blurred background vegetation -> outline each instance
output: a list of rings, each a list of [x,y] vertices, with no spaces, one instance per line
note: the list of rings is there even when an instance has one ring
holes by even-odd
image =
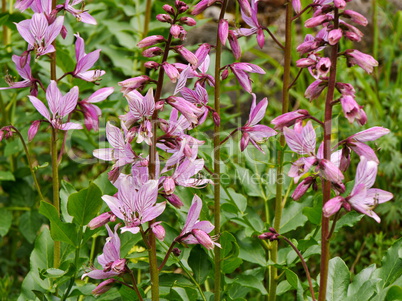
[[[402,10],[398,1],[375,0],[369,1],[352,1],[354,8],[368,16],[370,25],[364,31],[366,35],[362,44],[345,43],[340,49],[355,48],[373,55],[380,63],[371,77],[358,67],[346,68],[346,63],[341,60],[338,80],[353,84],[357,92],[357,102],[363,105],[368,117],[368,123],[363,127],[348,123],[339,107],[335,107],[335,123],[338,131],[333,140],[341,140],[354,133],[373,126],[384,126],[392,132],[371,145],[381,161],[375,186],[393,193],[395,199],[375,209],[382,219],[381,225],[366,217],[352,227],[345,227],[334,235],[331,245],[331,253],[344,259],[350,269],[356,273],[369,264],[380,264],[384,253],[400,234],[402,214],[402,130]],[[62,79],[64,88],[79,85],[82,100],[99,87],[116,86],[115,93],[106,101],[98,103],[103,113],[100,132],[76,131],[71,137],[70,156],[78,156],[80,160],[63,159],[60,176],[77,190],[88,186],[93,179],[106,178],[104,173],[110,166],[103,162],[89,161],[93,150],[100,147],[105,139],[104,126],[107,120],[114,120],[127,110],[127,103],[118,90],[117,82],[143,73],[141,51],[135,46],[144,35],[145,1],[137,0],[88,0],[85,6],[98,22],[97,27],[76,22],[71,15],[66,15],[66,24],[69,34],[65,40],[57,39],[59,74],[70,71],[75,66],[73,33],[79,32],[86,42],[86,52],[103,49],[96,67],[107,71],[99,86],[69,78]],[[38,197],[34,189],[20,141],[16,138],[0,142],[0,215],[2,220],[0,230],[0,296],[5,300],[10,300],[17,296],[23,279],[29,269],[29,258],[37,233],[46,219],[37,212]],[[259,270],[258,260],[247,260],[241,251],[251,247],[262,249],[250,237],[267,229],[272,215],[274,192],[273,174],[276,142],[271,140],[264,147],[265,155],[249,148],[246,153],[241,154],[237,143],[228,143],[222,156],[228,161],[223,171],[232,176],[224,184],[223,206],[225,229],[236,237],[240,247],[239,257],[246,260],[234,273],[247,269]],[[258,100],[267,97],[270,103],[263,123],[267,124],[281,112],[282,53],[268,36],[263,50],[259,49],[254,38],[240,40],[244,60],[264,67],[267,72],[264,76],[254,76],[254,89]],[[3,42],[0,46],[0,86],[7,86],[3,76],[9,74],[19,79],[11,60],[12,54],[21,54],[27,46],[16,30],[14,22],[18,22],[28,17],[9,6],[13,1],[4,1],[0,20]],[[306,196],[304,202],[294,203],[289,199],[284,213],[286,236],[304,241],[307,249],[309,243],[306,237],[317,223],[313,213],[318,211],[320,195],[312,192]],[[40,117],[26,97],[27,90],[0,91],[0,127],[13,124],[26,136],[30,123]],[[247,120],[251,96],[244,93],[233,79],[225,81],[222,98],[223,106],[222,124],[227,133]],[[29,147],[38,168],[37,174],[45,196],[51,194],[48,136],[41,125],[41,130]],[[310,103],[304,97],[304,90],[313,80],[305,69],[291,91],[292,109],[307,109],[315,116],[322,117],[322,98]],[[261,19],[281,41],[283,35],[283,0],[272,1],[260,0]],[[189,29],[187,46],[194,50],[197,44],[210,41],[215,25],[213,8],[199,17],[197,29]],[[163,13],[161,6],[173,0],[153,1],[149,34],[167,35],[168,26],[153,20],[156,14]],[[234,195],[240,202],[247,200],[248,205],[242,214],[248,218],[248,225],[234,213],[230,199]],[[47,83],[49,69],[47,59],[41,59],[33,66],[33,73]],[[308,16],[304,16],[294,24],[294,49],[308,31],[301,25]],[[261,290],[247,286],[245,291],[231,293],[243,296],[249,293],[257,300]],[[198,130],[200,137],[213,131],[213,123],[209,120]],[[240,25],[242,23],[233,3],[228,16]],[[200,152],[207,162],[211,162],[211,146],[206,145]],[[212,206],[211,189],[205,189],[201,198]],[[231,53],[228,49],[223,56],[225,65],[234,61]],[[315,276],[318,256],[313,257],[308,260]],[[188,190],[181,193],[184,202],[191,203],[191,194]],[[346,181],[353,180],[355,167],[346,176]],[[254,183],[241,180],[254,175]],[[174,88],[167,86],[165,93],[172,93]],[[362,217],[356,214],[351,217],[356,222]],[[298,52],[294,51],[293,62],[299,58]],[[291,72],[295,77],[298,71],[295,66]],[[73,119],[79,120],[83,117],[78,113]],[[288,180],[285,186],[294,189]]]

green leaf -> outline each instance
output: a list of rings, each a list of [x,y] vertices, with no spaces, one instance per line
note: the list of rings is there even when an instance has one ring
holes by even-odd
[[[245,212],[245,211],[247,207],[247,199],[241,194],[237,193],[231,188],[227,189],[227,191],[223,189],[222,190],[222,198],[234,204],[240,212]]]
[[[70,223],[65,223],[60,221],[56,208],[53,205],[43,201],[41,201],[39,212],[48,218],[50,221],[51,237],[56,241],[61,241],[69,244],[73,246],[77,246],[77,239],[76,228],[74,224]]]
[[[302,203],[296,202],[289,203],[291,204],[288,207],[284,208],[281,221],[280,229],[276,229],[280,234],[284,234],[297,228],[304,225],[307,220],[308,220],[306,216],[302,214],[303,210],[303,208],[307,207],[311,201],[309,200],[308,200]]]
[[[385,298],[385,301],[398,301],[402,300],[402,288],[399,286],[394,286],[390,287]]]
[[[286,279],[291,286],[295,289],[299,288],[298,287],[298,282],[299,282],[297,274],[292,271],[288,269],[285,271]]]
[[[61,204],[61,212],[63,219],[67,222],[72,222],[73,218],[72,216],[68,214],[67,205],[69,196],[74,193],[77,192],[73,186],[69,183],[65,181],[62,180],[61,183],[60,196]]]
[[[350,211],[341,217],[336,223],[334,232],[336,232],[343,227],[349,226],[347,227],[353,227],[356,223],[360,221],[364,215],[359,213],[355,211]]]
[[[42,224],[44,220],[43,216],[41,215],[36,211],[27,211],[20,216],[19,221],[19,229],[28,242],[32,243],[34,242],[36,237],[37,237],[37,233]]]
[[[5,15],[1,17],[0,18],[0,26],[3,26],[8,19],[9,17],[9,15]]]
[[[248,238],[243,238],[245,239],[239,239],[238,242],[240,248],[239,257],[240,258],[246,261],[252,262],[265,267],[267,264],[266,256],[265,251],[261,245],[257,240]]]
[[[402,238],[394,243],[388,250],[382,260],[382,267],[378,269],[375,274],[378,278],[382,279],[381,283],[381,287],[384,288],[390,285],[402,275]]]
[[[233,273],[243,262],[243,260],[239,258],[231,257],[228,259],[223,260],[222,265],[222,272],[225,274]]]
[[[319,225],[321,222],[321,220],[322,208],[316,207],[307,207],[303,209],[303,213],[308,219],[311,223],[315,225]]]
[[[373,278],[372,275],[376,269],[376,268],[375,264],[373,264],[359,272],[353,279],[348,288],[348,294],[346,295],[351,296],[357,294],[360,289],[363,285],[365,283],[371,279]]]
[[[0,208],[0,217],[1,215],[0,222],[0,236],[5,236],[8,232],[11,226],[12,222],[13,215],[12,214],[10,211],[4,208]]]
[[[350,275],[349,270],[345,263],[341,258],[335,257],[330,260],[329,263],[328,281],[327,288],[326,300],[329,301],[337,301],[337,300],[341,301],[345,300],[347,294],[347,290],[350,280]]]
[[[8,171],[0,171],[0,181],[15,181],[15,178],[12,172]]]
[[[88,224],[90,220],[94,218],[98,213],[103,203],[102,198],[101,200],[102,193],[96,185],[92,183],[89,187],[80,191],[76,193],[71,194],[68,200],[67,208],[70,215],[74,217],[74,222],[81,227]]]
[[[265,288],[262,282],[257,277],[250,275],[241,275],[237,277],[236,282],[237,283],[241,284],[243,286],[252,288],[257,290],[263,295],[267,295],[268,293]]]
[[[220,243],[222,248],[221,251],[221,257],[225,259],[227,257],[233,257],[231,256],[237,257],[239,253],[239,247],[237,243],[236,238],[230,233],[226,231],[221,233],[220,238]]]
[[[188,263],[194,273],[194,277],[199,284],[203,283],[212,269],[212,265],[208,258],[208,255],[200,245],[195,245],[191,251],[188,261]]]

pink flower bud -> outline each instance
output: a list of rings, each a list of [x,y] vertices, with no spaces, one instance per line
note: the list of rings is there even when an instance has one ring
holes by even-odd
[[[322,91],[326,88],[328,83],[325,81],[317,80],[310,84],[309,87],[306,89],[305,94],[306,99],[307,97],[311,101],[319,97]]]
[[[60,34],[61,35],[63,39],[65,39],[68,33],[67,28],[63,25],[61,29]]]
[[[306,192],[311,185],[315,182],[315,178],[311,177],[307,177],[301,182],[299,184],[294,191],[292,195],[292,198],[295,200],[299,200]]]
[[[228,38],[231,49],[234,56],[237,60],[239,60],[241,56],[241,50],[240,46],[238,42],[238,40],[235,34],[232,30],[229,30],[229,33]]]
[[[172,204],[173,206],[177,208],[181,208],[183,205],[183,204],[179,197],[176,195],[175,194],[167,195],[164,194],[163,197],[168,200],[168,202]]]
[[[166,62],[165,62],[161,64],[166,74],[170,79],[172,83],[176,83],[180,75],[179,72],[173,65]]]
[[[162,6],[162,9],[166,12],[171,15],[174,15],[175,13],[175,12],[172,6],[171,6],[167,4],[166,4]]]
[[[344,179],[344,177],[342,173],[336,165],[330,161],[325,159],[321,159],[318,166],[320,170],[320,175],[327,180],[332,182],[339,183]]]
[[[202,244],[205,248],[210,250],[214,248],[214,243],[210,236],[208,234],[201,230],[197,229],[193,229],[191,232],[200,244]]]
[[[189,9],[188,5],[184,2],[182,1],[178,1],[176,0],[175,5],[177,7],[178,11],[179,14],[183,13]]]
[[[345,118],[347,118],[350,123],[352,123],[355,119],[359,120],[363,118],[362,122],[364,119],[365,114],[363,115],[361,114],[362,110],[353,97],[349,95],[345,95],[340,98],[340,103],[341,103]]]
[[[341,29],[333,29],[335,30],[331,30],[328,34],[328,41],[330,45],[334,45],[338,43],[338,42],[342,37],[343,36],[342,31]]]
[[[368,24],[368,20],[362,15],[361,14],[356,12],[352,10],[346,10],[341,14],[346,17],[351,18],[351,20],[357,24],[364,26],[365,26]]]
[[[180,256],[181,252],[181,250],[177,248],[174,248],[172,251],[172,252],[176,257]]]
[[[301,1],[299,0],[292,0],[292,6],[294,10],[297,14],[300,13],[301,9]]]
[[[311,58],[302,58],[296,61],[296,66],[300,68],[306,68],[312,66],[316,64],[316,60],[315,60]]]
[[[197,15],[201,13],[208,7],[209,1],[210,0],[201,0],[201,1],[197,3],[194,7],[192,12],[190,13],[193,15]]]
[[[257,31],[257,42],[260,48],[262,49],[264,47],[265,41],[264,31],[260,28]]]
[[[93,290],[92,289],[92,294],[97,295],[97,296],[105,293],[111,289],[113,285],[112,284],[116,282],[116,280],[112,278],[113,279],[108,279],[102,282]]]
[[[309,28],[318,26],[325,22],[333,19],[333,16],[328,14],[324,15],[318,15],[317,17],[313,17],[307,20],[306,19],[305,26],[307,28]]]
[[[229,31],[229,24],[227,20],[223,19],[221,19],[219,23],[218,29],[219,37],[220,41],[222,45],[225,45],[228,37]]]
[[[345,0],[334,0],[334,4],[336,8],[337,7],[339,9],[344,9],[346,7],[346,3]]]
[[[161,22],[171,23],[170,24],[174,21],[173,20],[168,14],[158,14],[156,17],[157,20]]]
[[[163,185],[165,192],[167,195],[171,195],[174,192],[175,188],[175,181],[170,177],[166,177],[166,178],[163,183]]]
[[[180,22],[181,22],[186,25],[189,26],[194,26],[196,25],[196,21],[193,18],[189,17],[182,17],[181,19],[180,17]]]
[[[112,221],[112,219],[116,219],[115,215],[110,211],[111,212],[106,212],[94,218],[88,223],[88,227],[92,230],[100,227]]]
[[[142,75],[140,76],[128,79],[118,83],[118,85],[122,87],[121,91],[125,94],[132,90],[137,89],[141,87],[147,82],[150,80],[150,77],[149,77],[145,75]]]
[[[220,124],[220,118],[219,114],[215,111],[212,113],[213,119],[213,120],[216,126],[219,126]]]
[[[324,204],[323,209],[324,216],[328,218],[329,217],[338,212],[342,206],[343,202],[345,202],[345,199],[341,196],[337,196],[329,200]]]
[[[164,227],[160,225],[162,223],[160,222],[156,222],[151,225],[151,229],[155,236],[158,240],[163,241],[165,237],[165,231]]]
[[[140,49],[141,48],[152,46],[165,40],[163,36],[159,35],[154,35],[147,37],[140,41],[137,45]]]
[[[194,66],[197,65],[198,61],[197,57],[190,51],[183,46],[181,45],[177,46],[176,45],[175,49],[178,53],[182,55],[184,59],[192,65]]]
[[[222,72],[221,77],[222,80],[224,80],[228,77],[229,73],[228,69],[224,69]]]
[[[149,61],[145,63],[144,62],[144,66],[149,69],[153,69],[157,70],[159,68],[160,64],[154,61]]]
[[[162,54],[163,54],[163,50],[161,48],[157,47],[152,47],[148,49],[147,49],[142,52],[142,55],[145,57],[153,57],[158,56]]]
[[[179,38],[179,36],[181,33],[182,27],[180,25],[174,24],[173,24],[170,29],[170,32],[174,38]]]
[[[270,122],[274,125],[274,129],[283,129],[283,127],[289,127],[293,125],[297,120],[302,120],[309,117],[310,115],[308,111],[306,110],[296,110],[298,111],[294,111],[283,114],[275,118]]]
[[[31,125],[28,131],[28,140],[29,142],[33,140],[33,139],[37,133],[38,130],[41,122],[40,120],[35,120]]]
[[[341,94],[344,95],[349,95],[353,97],[355,97],[355,91],[354,87],[350,84],[346,83],[336,83],[336,87]]]

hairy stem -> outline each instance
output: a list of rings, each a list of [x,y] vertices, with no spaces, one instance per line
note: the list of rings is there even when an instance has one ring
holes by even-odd
[[[283,83],[282,92],[282,114],[287,113],[289,108],[289,97],[290,75],[292,36],[292,24],[293,8],[289,1],[286,7],[286,21],[285,42],[284,65]],[[280,138],[280,146],[277,153],[277,165],[276,172],[277,176],[276,181],[275,215],[274,225],[273,227],[279,231],[280,230],[280,226],[282,214],[283,190],[283,183],[284,179],[283,174],[283,166],[285,139],[283,135]],[[276,300],[276,293],[278,276],[277,275],[277,268],[272,265],[270,275],[269,300],[274,301]],[[270,255],[271,260],[276,263],[277,262],[278,246],[277,241],[273,241],[271,246]]]
[[[332,102],[334,98],[334,94],[336,81],[337,64],[338,50],[338,43],[330,47],[330,54],[331,66],[328,84],[328,88],[326,97],[325,108],[324,135],[324,159],[330,160],[331,154],[331,142],[332,120]],[[330,254],[329,253],[329,219],[322,214],[321,246],[320,275],[319,301],[325,301],[326,297],[328,274],[328,267]],[[327,180],[323,180],[323,206],[330,199],[331,193],[331,183]],[[339,16],[338,9],[335,7],[334,14],[334,27],[335,29],[339,27]]]
[[[59,167],[58,161],[57,142],[58,130],[52,127],[51,128],[51,151],[52,173],[53,198],[53,204],[56,209],[59,216],[60,216],[60,209],[59,188],[59,176],[58,165]],[[60,241],[54,241],[54,268],[58,268],[60,264]]]
[[[219,135],[221,130],[220,124],[214,124],[214,135],[213,139],[214,149],[214,199],[214,212],[215,234],[219,238],[221,224],[220,207],[220,193],[221,189],[220,182],[220,147],[221,143]],[[222,48],[219,36],[219,29],[216,36],[216,49],[215,72],[214,108],[216,113],[220,116],[220,103],[221,85],[220,72]],[[221,255],[220,248],[214,248],[214,252],[215,256],[214,261],[215,265],[214,276],[214,300],[217,301],[221,300]],[[228,1],[227,0],[223,0],[220,14],[218,22],[223,19],[226,9]]]

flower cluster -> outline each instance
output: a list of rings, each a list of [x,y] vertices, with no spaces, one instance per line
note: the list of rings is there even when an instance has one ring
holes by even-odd
[[[302,157],[293,162],[288,174],[296,183],[302,178],[292,195],[293,199],[297,200],[301,198],[311,186],[317,190],[317,179],[322,178],[331,182],[331,186],[337,196],[326,203],[323,208],[325,217],[333,215],[342,207],[348,210],[352,208],[373,218],[380,222],[379,218],[372,210],[378,204],[389,200],[393,197],[391,193],[370,188],[373,186],[379,162],[375,152],[363,142],[375,140],[388,133],[387,129],[380,127],[375,127],[359,132],[340,142],[332,148],[330,160],[324,158],[324,143],[321,143],[316,152],[317,139],[312,120],[303,125],[303,120],[310,119],[316,121],[322,126],[328,125],[312,117],[307,110],[298,110],[293,112],[286,113],[276,118],[272,122],[276,129],[282,130],[289,148]],[[312,18],[305,21],[305,27],[322,27],[315,36],[309,34],[297,48],[298,53],[306,56],[299,59],[295,64],[301,68],[306,68],[314,79],[305,92],[305,97],[311,100],[319,98],[322,93],[329,85],[329,76],[332,66],[336,62],[325,56],[324,48],[336,46],[339,50],[339,41],[343,38],[353,41],[360,41],[363,36],[361,31],[346,21],[351,21],[357,25],[366,26],[367,22],[365,17],[354,11],[345,9],[346,1],[315,1],[311,6],[314,12]],[[360,125],[364,125],[367,121],[367,116],[362,107],[356,101],[356,93],[354,88],[350,83],[335,82],[335,87],[341,97],[332,101],[331,106],[340,103],[345,117],[351,124],[355,121]],[[369,55],[353,49],[348,49],[338,53],[338,57],[345,56],[348,67],[357,65],[370,74],[379,63]],[[350,154],[352,150],[361,158],[356,175],[354,188],[349,196],[343,197],[339,195],[345,192],[344,178],[343,174],[348,168],[350,164]]]

